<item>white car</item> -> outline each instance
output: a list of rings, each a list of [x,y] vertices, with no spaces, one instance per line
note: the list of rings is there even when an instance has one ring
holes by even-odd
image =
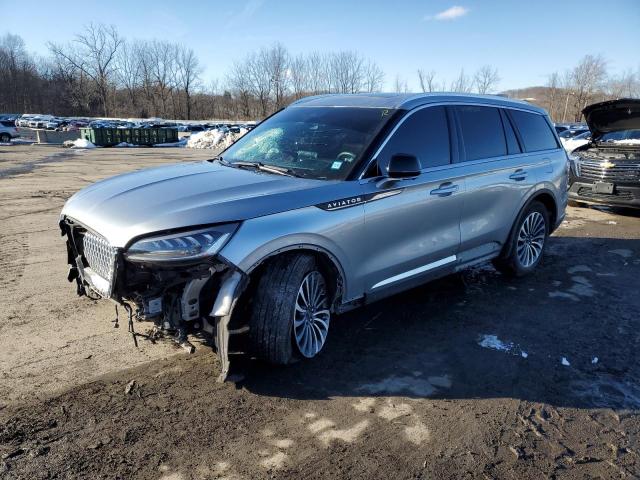
[[[563,146],[567,153],[570,153],[580,146],[588,144],[591,140],[591,133],[592,132],[588,131],[568,139],[561,138],[561,143],[562,141]]]
[[[10,142],[12,138],[15,138],[19,136],[18,131],[13,121],[6,121],[2,120],[4,121],[0,121],[0,143],[6,143]]]

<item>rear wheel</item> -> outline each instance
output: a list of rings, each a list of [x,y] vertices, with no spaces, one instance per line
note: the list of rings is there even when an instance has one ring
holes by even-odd
[[[542,203],[534,201],[520,214],[509,237],[505,256],[494,260],[494,266],[501,272],[514,276],[522,276],[531,272],[541,261],[550,229],[549,222],[549,214],[546,208]]]
[[[330,321],[329,296],[326,279],[318,267],[313,256],[306,254],[289,254],[277,258],[267,266],[258,283],[249,323],[250,328],[249,337],[253,352],[263,359],[275,364],[288,364],[299,358],[312,358],[320,352],[326,342]]]
[[[1,135],[0,133],[0,142],[5,143],[6,143],[10,142],[11,138],[11,136],[10,135],[6,133],[2,133]]]

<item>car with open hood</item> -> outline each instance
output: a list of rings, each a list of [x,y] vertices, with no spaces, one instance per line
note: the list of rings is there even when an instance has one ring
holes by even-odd
[[[111,299],[126,310],[131,333],[136,341],[135,320],[153,320],[157,332],[174,334],[177,341],[191,351],[187,333],[193,331],[214,335],[224,379],[229,373],[228,353],[237,348],[278,365],[318,355],[327,341],[331,320],[335,315],[462,269],[490,261],[506,275],[526,275],[540,264],[549,234],[563,221],[567,197],[567,159],[545,110],[529,104],[500,97],[453,94],[360,94],[356,95],[322,95],[301,99],[266,119],[215,158],[200,163],[183,163],[121,175],[89,185],[66,201],[59,223],[67,244],[68,280],[75,283],[79,295]]]
[[[591,133],[590,140],[585,144],[573,150],[570,157],[569,196],[570,200],[581,203],[640,208],[640,99],[619,99],[592,104],[586,107],[583,112]]]

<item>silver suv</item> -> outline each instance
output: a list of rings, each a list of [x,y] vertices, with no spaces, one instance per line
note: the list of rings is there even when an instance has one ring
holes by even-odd
[[[331,316],[491,259],[501,272],[518,276],[528,273],[540,263],[548,236],[563,221],[567,199],[567,157],[545,112],[529,104],[498,97],[448,94],[368,94],[364,95],[323,95],[302,99],[270,117],[211,161],[172,165],[122,175],[96,183],[75,194],[63,208],[60,225],[68,245],[69,281],[76,281],[78,294],[109,298],[126,308],[132,333],[133,318],[154,320],[158,329],[174,332],[178,341],[186,345],[186,332],[195,327],[214,335],[222,364],[222,379],[228,374],[228,350],[243,336],[253,354],[278,365],[319,354],[327,339]]]

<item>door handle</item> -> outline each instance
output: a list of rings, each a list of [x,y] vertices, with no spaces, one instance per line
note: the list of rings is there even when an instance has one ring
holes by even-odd
[[[510,175],[509,174],[509,179],[517,181],[521,181],[525,180],[528,174],[529,173],[521,169],[519,169]]]
[[[444,197],[449,196],[457,191],[458,191],[458,185],[451,184],[450,181],[442,184],[436,189],[430,191],[430,195],[439,196]]]

